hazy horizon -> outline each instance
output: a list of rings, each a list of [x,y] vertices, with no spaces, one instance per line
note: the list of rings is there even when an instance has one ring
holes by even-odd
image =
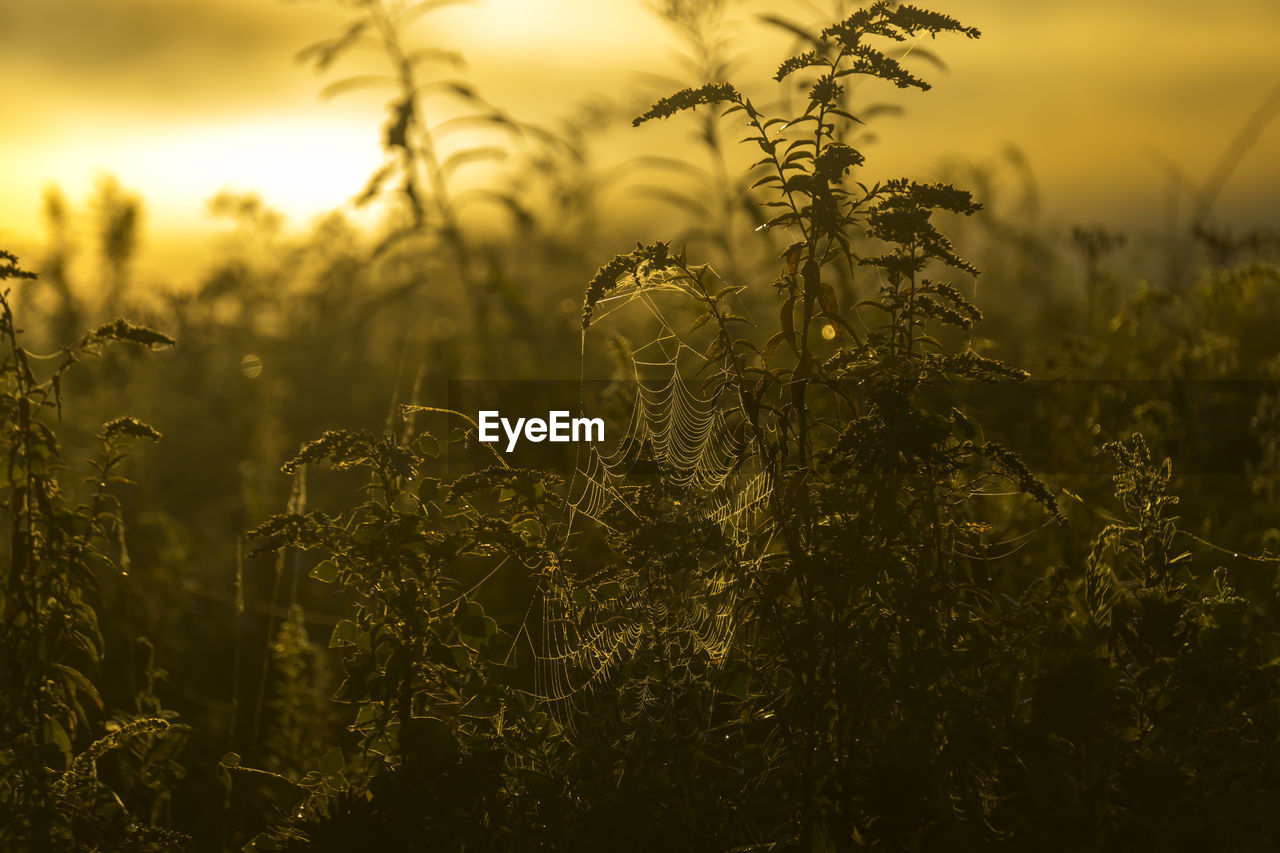
[[[0,17],[0,71],[14,128],[0,139],[0,155],[9,166],[0,179],[0,239],[20,247],[39,246],[44,188],[59,185],[74,207],[84,207],[98,178],[110,174],[146,204],[141,245],[143,269],[188,253],[214,228],[206,203],[218,191],[255,192],[297,227],[347,202],[382,161],[380,144],[387,94],[362,92],[321,100],[320,89],[359,66],[346,63],[321,76],[293,59],[302,47],[339,32],[350,12],[330,3],[239,0],[52,0],[31,4],[5,0]],[[1203,185],[1234,137],[1280,82],[1273,41],[1280,30],[1280,6],[1261,0],[1226,0],[1209,19],[1189,3],[1032,3],[982,0],[938,5],[984,32],[979,42],[946,41],[936,46],[949,69],[932,73],[935,93],[890,96],[907,111],[874,126],[881,139],[867,151],[871,175],[930,174],[944,161],[993,162],[1012,146],[1025,154],[1049,220],[1156,228],[1168,211],[1172,173]],[[550,123],[590,96],[627,101],[658,92],[641,74],[672,72],[678,41],[641,0],[595,4],[579,0],[549,0],[536,6],[514,0],[484,0],[433,14],[413,31],[421,44],[449,45],[469,60],[464,74],[491,102],[522,120]],[[1222,222],[1257,227],[1280,219],[1280,123],[1271,122],[1236,167],[1214,210]],[[620,158],[678,141],[683,130],[619,129],[608,134],[608,156]],[[763,4],[733,3],[743,51],[772,31],[755,20]],[[772,37],[759,62],[771,67],[788,45]],[[816,8],[796,3],[793,18],[818,18]]]

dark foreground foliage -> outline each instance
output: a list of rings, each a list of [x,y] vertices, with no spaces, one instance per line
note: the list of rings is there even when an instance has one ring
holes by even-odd
[[[1117,240],[1081,230],[1088,304],[1069,328],[1056,307],[992,319],[1009,344],[978,338],[977,269],[943,233],[982,216],[973,194],[951,184],[897,179],[864,184],[854,84],[928,89],[899,47],[941,35],[979,36],[950,16],[879,1],[811,33],[773,77],[791,99],[712,79],[657,101],[635,124],[715,110],[708,127],[739,125],[758,156],[715,227],[754,217],[745,233],[645,243],[602,264],[555,328],[526,331],[539,310],[515,296],[496,256],[483,268],[459,226],[393,13],[365,3],[349,34],[309,54],[325,66],[367,31],[380,33],[402,73],[386,133],[389,162],[368,193],[398,181],[407,218],[364,257],[336,223],[307,249],[318,283],[291,303],[235,260],[191,297],[175,298],[169,314],[194,351],[154,388],[199,389],[153,454],[177,438],[219,456],[185,460],[183,446],[138,477],[141,532],[125,534],[124,449],[161,431],[114,409],[104,427],[80,435],[62,385],[101,354],[100,383],[145,367],[109,358],[116,343],[165,350],[169,336],[116,319],[45,360],[23,344],[7,290],[0,301],[8,548],[0,613],[0,848],[20,850],[1117,850],[1271,850],[1280,834],[1280,656],[1276,574],[1280,346],[1262,330],[1280,317],[1280,275],[1268,264],[1209,267],[1200,280],[1129,292],[1103,271]],[[512,350],[536,355],[558,334],[582,334],[580,362],[612,353],[619,368],[613,399],[635,416],[616,457],[589,457],[570,472],[519,466],[477,442],[472,414],[423,405],[430,384],[498,336],[509,321]],[[999,357],[1016,352],[1045,373],[1097,378],[1132,364],[1184,390],[1192,380],[1250,379],[1244,470],[1191,489],[1167,455],[1207,431],[1194,417],[1102,385],[1070,384],[1019,434],[1031,374]],[[411,339],[403,317],[443,308],[396,281],[443,268],[461,291],[474,339],[446,347],[438,333],[413,384],[399,381]],[[396,365],[396,402],[382,427],[368,369],[340,352],[355,331],[404,331],[399,353],[362,340],[369,364]],[[960,390],[981,383],[1000,389],[994,416],[972,412]],[[212,374],[215,338],[253,391]],[[68,445],[96,448],[82,485]],[[79,318],[61,285],[55,329]],[[751,239],[769,259],[756,269],[736,248]],[[0,279],[32,277],[3,253]],[[262,212],[247,201],[239,214],[262,232]],[[667,10],[692,35],[705,21]],[[143,631],[156,633],[165,680]],[[323,408],[341,388],[347,409]],[[1104,476],[1082,463],[1105,457]]]

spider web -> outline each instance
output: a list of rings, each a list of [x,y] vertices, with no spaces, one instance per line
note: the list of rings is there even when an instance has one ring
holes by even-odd
[[[643,516],[631,505],[635,483],[657,478],[664,488],[676,490],[690,521],[719,531],[719,547],[676,559],[653,557],[621,579],[602,570],[598,576],[579,581],[557,560],[543,567],[538,628],[528,633],[535,660],[535,692],[567,733],[581,737],[610,723],[633,724],[641,719],[669,728],[680,724],[682,713],[672,713],[680,692],[724,665],[735,642],[742,567],[760,559],[773,483],[767,473],[756,469],[742,429],[743,419],[737,394],[715,374],[700,387],[685,376],[692,366],[707,367],[705,359],[674,330],[654,299],[654,290],[680,290],[679,282],[663,280],[656,289],[639,282],[615,292],[608,314],[628,305],[641,305],[657,323],[660,332],[631,355],[633,398],[627,426],[611,450],[583,444],[569,489],[568,532],[587,520],[606,529]]]

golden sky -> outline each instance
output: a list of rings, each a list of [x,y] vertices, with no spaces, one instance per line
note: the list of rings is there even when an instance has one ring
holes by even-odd
[[[40,233],[40,199],[45,186],[57,182],[75,204],[89,198],[96,177],[109,173],[146,200],[146,246],[173,244],[210,225],[205,202],[220,189],[255,191],[297,225],[350,199],[379,162],[384,96],[354,95],[323,101],[317,94],[327,80],[292,60],[298,49],[339,31],[351,12],[321,0],[0,0],[0,103],[6,117],[0,143],[0,242],[30,246]],[[1280,1],[1253,0],[951,0],[929,4],[983,30],[980,42],[949,39],[936,45],[950,66],[946,75],[932,71],[933,93],[903,97],[908,113],[878,125],[880,142],[867,153],[874,171],[920,175],[950,156],[990,161],[1011,144],[1023,150],[1039,182],[1046,209],[1057,220],[1158,225],[1167,203],[1171,167],[1200,183],[1250,116],[1280,84]],[[675,42],[641,0],[481,0],[473,5],[441,10],[415,26],[418,40],[460,48],[470,61],[469,75],[489,99],[522,119],[547,121],[591,95],[614,98],[644,90],[639,72],[672,70]],[[1269,125],[1237,168],[1217,207],[1223,216],[1240,223],[1280,224],[1280,120]],[[778,5],[752,1],[732,6],[746,46],[762,32],[754,13]],[[819,7],[794,0],[780,3],[792,18],[820,20]],[[629,143],[643,148],[672,138],[660,132]],[[785,46],[770,41],[770,67]]]

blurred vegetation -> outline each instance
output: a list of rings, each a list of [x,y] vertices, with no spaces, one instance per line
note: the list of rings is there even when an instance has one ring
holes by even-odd
[[[6,552],[0,602],[0,848],[18,850],[1138,850],[1273,849],[1280,778],[1280,521],[1280,238],[1216,227],[1208,206],[1172,232],[1119,234],[1089,223],[1062,230],[1042,221],[1032,172],[1014,150],[983,164],[948,163],[933,182],[879,177],[863,152],[894,88],[926,90],[941,61],[925,47],[979,34],[945,15],[880,1],[814,23],[778,14],[762,22],[796,41],[772,80],[754,80],[734,57],[725,1],[657,3],[687,62],[657,102],[593,104],[557,125],[518,121],[476,93],[454,48],[414,43],[407,24],[444,4],[352,0],[350,28],[302,55],[327,74],[362,44],[390,63],[388,76],[340,78],[330,89],[386,88],[385,162],[358,201],[384,207],[384,226],[365,233],[335,212],[298,237],[256,196],[222,194],[209,206],[227,225],[216,261],[191,289],[142,292],[132,272],[144,202],[108,180],[84,213],[50,191],[44,257],[0,255]],[[475,459],[473,413],[445,413],[450,379],[610,379],[612,400],[646,420],[620,456],[572,471],[513,467],[499,454],[462,473],[443,460]],[[658,120],[689,122],[692,145],[630,164],[637,178],[620,187],[593,156],[602,132],[633,119],[642,135]],[[669,206],[666,241],[613,243],[608,194],[626,190]],[[476,203],[502,212],[503,226],[473,227],[464,212]],[[88,245],[70,224],[81,214],[94,224]]]

